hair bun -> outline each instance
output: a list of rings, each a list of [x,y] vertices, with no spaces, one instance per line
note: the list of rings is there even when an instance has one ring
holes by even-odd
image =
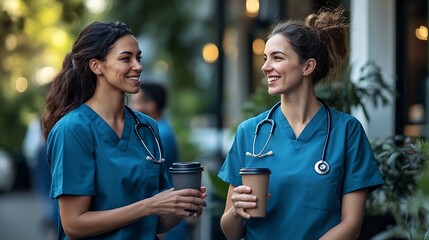
[[[327,48],[330,58],[329,65],[331,68],[331,77],[337,77],[340,73],[344,64],[346,63],[348,55],[348,27],[349,27],[347,19],[344,15],[344,7],[339,7],[335,9],[324,8],[320,9],[317,13],[310,14],[305,21],[305,25],[311,29],[316,32],[321,42],[324,43]],[[338,66],[338,68],[334,68],[334,66]]]
[[[317,20],[319,19],[318,15],[314,14],[310,14],[306,19],[305,21],[305,25],[308,27],[313,28],[316,24]]]

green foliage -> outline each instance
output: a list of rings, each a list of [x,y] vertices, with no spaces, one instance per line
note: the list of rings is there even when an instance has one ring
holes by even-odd
[[[3,4],[0,0],[0,58],[2,62],[0,66],[0,100],[1,104],[0,111],[0,148],[10,153],[20,151],[28,124],[32,117],[38,116],[42,108],[46,91],[45,87],[36,82],[37,71],[46,66],[57,67],[61,65],[61,61],[64,55],[65,47],[68,47],[68,38],[61,34],[81,27],[84,12],[83,0],[66,0],[60,2],[56,0],[45,0],[43,4],[38,1],[27,1],[15,1],[17,5]],[[24,92],[18,92],[15,87],[19,78],[26,79],[28,86]],[[53,37],[54,32],[56,37],[60,37],[61,41]],[[56,59],[61,54],[61,60]],[[62,14],[56,10],[62,10]]]
[[[214,201],[215,205],[214,206],[210,206],[210,210],[213,215],[217,216],[221,216],[223,212],[225,207],[225,203],[229,186],[229,184],[225,182],[218,177],[216,172],[210,170],[208,171],[207,171],[210,183],[211,183],[211,189],[214,196],[218,198],[220,201]]]
[[[389,96],[393,95],[394,91],[388,85],[385,81],[382,75],[381,70],[375,62],[369,61],[360,68],[358,79],[354,82],[351,75],[352,73],[352,66],[350,66],[346,69],[338,80],[331,81],[317,85],[316,90],[318,96],[326,100],[329,105],[340,111],[345,112],[350,114],[352,109],[360,107],[363,111],[366,119],[370,122],[370,118],[363,101],[370,101],[375,107],[382,106],[386,106],[389,102]]]
[[[385,183],[384,185],[370,194],[366,203],[367,213],[371,215],[381,215],[391,213],[394,217],[396,221],[396,225],[387,231],[379,234],[376,239],[391,239],[389,237],[400,237],[408,239],[426,239],[429,233],[429,198],[423,195],[422,190],[418,187],[418,183],[423,172],[425,164],[428,160],[427,155],[428,143],[421,140],[416,140],[399,136],[376,141],[372,144],[375,156]]]
[[[425,195],[429,197],[429,141],[427,140],[420,140],[417,142],[417,146],[421,153],[422,153],[422,157],[427,160],[426,161],[425,166],[421,177],[418,183],[419,188],[420,188]]]
[[[245,103],[243,107],[244,117],[247,118],[254,116],[255,116],[260,113],[265,111],[275,104],[277,102],[280,100],[278,96],[272,96],[268,94],[267,89],[267,83],[265,79],[262,79],[260,84],[256,88],[254,93],[250,96],[248,101]]]
[[[0,149],[4,149],[10,153],[20,151],[22,142],[26,132],[27,124],[33,117],[37,117],[37,113],[40,112],[40,107],[42,104],[43,98],[42,100],[43,93],[42,89],[34,86],[34,87],[22,94],[18,94],[11,99],[10,98],[6,98],[4,94],[0,94],[0,102],[4,103],[0,109],[0,116],[8,116],[6,117],[1,117],[0,128],[1,135],[0,140]]]
[[[217,197],[221,199],[226,200],[226,197],[229,186],[229,184],[223,181],[218,177],[216,172],[210,171],[208,171],[208,175],[213,188],[213,192],[216,196]]]

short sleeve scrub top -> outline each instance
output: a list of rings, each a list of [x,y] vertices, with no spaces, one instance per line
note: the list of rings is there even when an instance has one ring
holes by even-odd
[[[253,218],[246,220],[245,227],[246,234],[244,239],[290,239],[311,240],[318,239],[325,233],[341,221],[341,203],[343,195],[362,188],[369,188],[369,192],[380,186],[383,182],[368,139],[360,123],[352,116],[330,109],[331,115],[331,134],[327,149],[325,160],[330,164],[330,171],[324,175],[317,174],[314,169],[315,163],[321,159],[325,139],[327,131],[327,113],[323,105],[297,138],[287,120],[279,108],[275,109],[271,116],[275,123],[275,128],[272,136],[264,152],[273,151],[273,155],[260,158],[250,156],[246,156],[246,152],[252,152],[253,141],[256,125],[267,116],[268,111],[245,121],[239,125],[233,144],[219,172],[218,176],[227,183],[236,186],[243,185],[239,172],[240,168],[246,167],[255,168],[269,168],[271,172],[268,191],[271,195],[267,202],[267,212],[265,218]],[[265,123],[260,129],[256,142],[255,154],[259,152],[263,147],[269,135],[270,125]]]
[[[50,197],[56,199],[56,206],[58,207],[58,197],[62,195],[71,195],[92,196],[90,210],[95,211],[107,210],[124,206],[152,196],[165,189],[168,183],[164,169],[161,164],[146,160],[147,153],[134,131],[136,121],[128,111],[124,110],[124,129],[120,139],[112,128],[94,111],[87,104],[83,104],[69,112],[55,124],[48,137],[48,159],[51,167],[52,179]],[[158,216],[153,215],[144,217],[128,225],[118,229],[90,239],[155,239],[158,220]],[[140,134],[148,147],[156,157],[159,152],[151,134],[143,129]],[[143,114],[135,112],[142,123],[151,124],[159,138],[158,128],[155,121]],[[58,230],[58,239],[68,239],[63,230],[59,219]]]

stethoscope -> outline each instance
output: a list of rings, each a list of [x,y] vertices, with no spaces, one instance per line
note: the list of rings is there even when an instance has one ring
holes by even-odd
[[[125,105],[126,108],[136,121],[136,125],[134,126],[134,130],[136,134],[143,146],[149,154],[146,158],[146,160],[149,160],[157,163],[161,163],[165,161],[165,160],[162,156],[161,145],[159,140],[155,133],[154,129],[148,124],[146,124],[142,123],[132,109]],[[156,143],[159,154],[159,158],[157,160],[154,155],[151,151],[150,151],[140,135],[139,130],[142,128],[148,128],[150,131]]]
[[[271,116],[275,109],[280,106],[280,101],[271,108],[266,118],[259,122],[256,127],[254,135],[252,150],[252,153],[246,151],[246,156],[261,158],[267,156],[271,156],[274,154],[272,150],[265,153],[264,152],[272,136],[275,127],[275,123]],[[330,136],[331,128],[331,114],[327,105],[321,98],[317,98],[320,103],[321,103],[325,109],[327,116],[327,131],[323,148],[321,160],[316,162],[314,168],[315,172],[321,175],[327,174],[330,169],[330,165],[325,159],[326,151],[328,144]],[[263,124],[270,124],[271,126],[269,135],[265,143],[260,152],[256,154],[255,151],[256,141],[259,130]]]

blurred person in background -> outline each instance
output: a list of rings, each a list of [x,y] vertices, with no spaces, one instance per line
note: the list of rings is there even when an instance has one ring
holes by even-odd
[[[159,143],[159,135],[157,123],[151,118],[125,105],[126,94],[136,94],[140,88],[140,75],[143,69],[141,63],[141,51],[132,31],[126,24],[119,22],[93,22],[82,30],[73,44],[72,51],[66,55],[62,68],[54,80],[48,94],[43,117],[43,133],[47,140],[47,153],[52,175],[50,197],[54,198],[60,215],[58,227],[58,239],[156,239],[156,234],[167,232],[185,217],[192,216],[196,218],[200,216],[205,206],[206,188],[202,187],[200,191],[193,189],[174,190],[168,187],[168,180],[163,164],[162,149]]]
[[[332,9],[324,9],[308,16],[305,22],[291,20],[280,22],[274,27],[266,43],[264,53],[264,63],[261,69],[268,81],[268,94],[280,96],[280,101],[272,109],[245,121],[238,126],[234,142],[218,175],[223,180],[229,184],[225,209],[221,219],[221,228],[228,239],[304,239],[356,239],[359,235],[364,215],[367,194],[384,184],[365,132],[359,121],[353,116],[331,109],[320,99],[316,96],[314,85],[327,77],[335,77],[348,57],[348,23],[344,17],[342,8]],[[245,168],[269,168],[271,172],[268,190],[269,195],[265,218],[254,218],[246,211],[257,206],[257,198],[250,187],[242,185],[240,169]],[[275,123],[274,132],[270,132]]]
[[[56,231],[57,213],[55,209],[54,201],[49,196],[51,181],[51,175],[48,164],[46,149],[46,142],[43,136],[41,128],[41,123],[39,117],[34,117],[29,124],[23,142],[23,151],[28,167],[30,175],[31,190],[35,193],[38,200],[41,206],[41,216],[40,223],[43,239],[55,239]]]
[[[165,170],[169,179],[169,183],[172,184],[172,177],[169,171],[169,169],[173,163],[179,161],[178,145],[174,131],[164,114],[168,103],[168,93],[166,87],[161,84],[153,82],[147,82],[145,81],[140,83],[140,89],[139,93],[132,95],[132,105],[134,109],[143,113],[151,117],[156,120],[158,124],[160,137],[165,154],[165,160],[164,164]],[[189,239],[190,235],[188,228],[188,221],[182,220],[179,224],[167,233],[158,235],[160,239],[168,240],[183,239]]]

